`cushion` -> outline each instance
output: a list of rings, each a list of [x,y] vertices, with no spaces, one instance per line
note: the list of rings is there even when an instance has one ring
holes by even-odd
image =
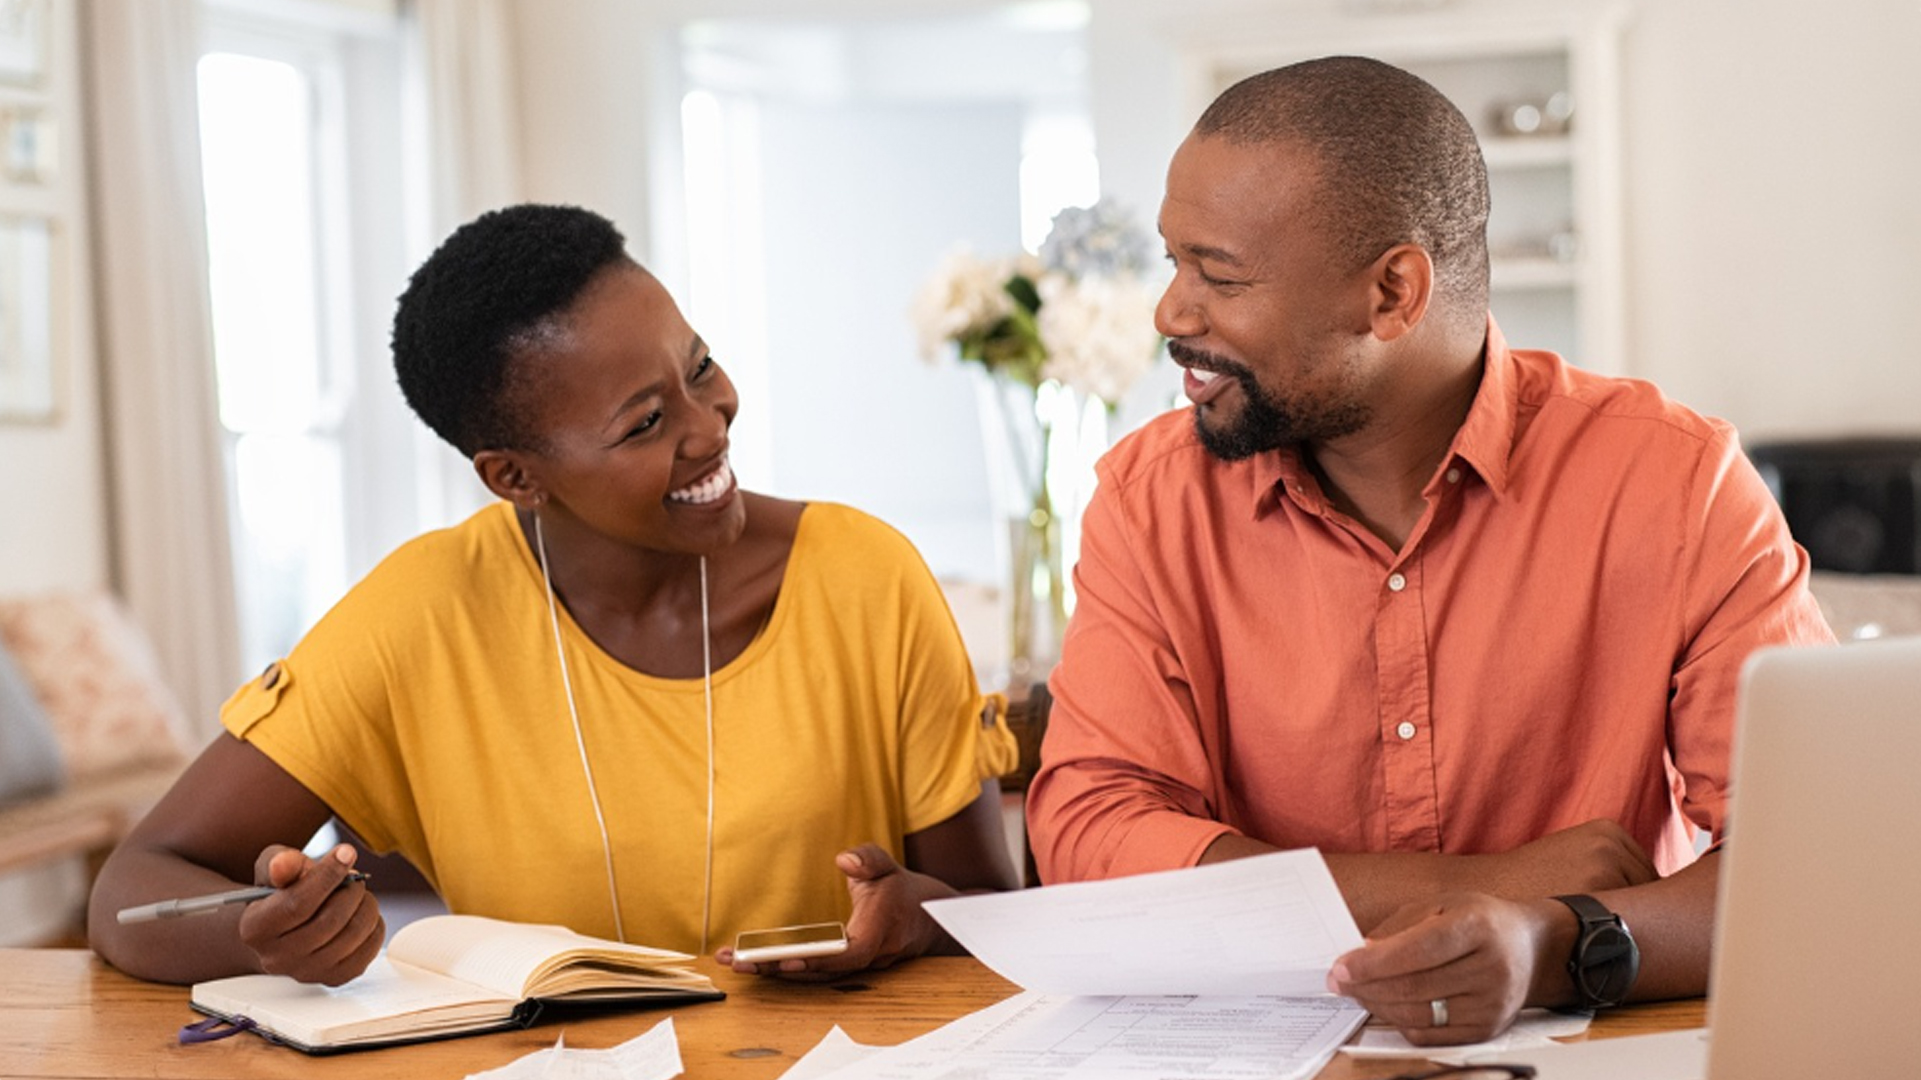
[[[6,648],[0,646],[0,806],[52,793],[65,779],[59,746],[44,711]]]
[[[38,701],[44,708],[70,779],[76,782],[138,766],[184,761],[190,739],[182,710],[159,676],[158,665],[144,634],[114,599],[96,591],[0,600],[0,644],[9,649]]]

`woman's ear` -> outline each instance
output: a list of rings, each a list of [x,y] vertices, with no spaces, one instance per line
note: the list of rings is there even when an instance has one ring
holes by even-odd
[[[1389,249],[1376,260],[1373,270],[1374,303],[1371,315],[1373,336],[1383,341],[1394,340],[1410,332],[1424,319],[1434,289],[1434,269],[1431,255],[1423,248],[1414,244],[1399,244]]]
[[[516,451],[487,449],[474,454],[472,462],[480,481],[497,497],[515,504],[518,508],[532,511],[545,502],[546,495]]]

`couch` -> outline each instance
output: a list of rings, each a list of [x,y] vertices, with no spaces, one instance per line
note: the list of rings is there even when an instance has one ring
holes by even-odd
[[[79,860],[85,866],[87,884],[104,859],[172,783],[190,758],[193,740],[181,707],[161,679],[148,640],[114,598],[102,592],[62,592],[0,599],[0,877]],[[78,929],[83,911],[63,912],[67,924]]]

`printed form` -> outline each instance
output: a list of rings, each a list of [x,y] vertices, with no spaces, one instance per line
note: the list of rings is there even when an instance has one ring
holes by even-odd
[[[980,960],[1026,991],[906,1044],[859,1055],[845,1041],[820,1050],[837,1061],[801,1059],[794,1074],[848,1080],[910,1080],[987,1075],[1022,1080],[1085,1080],[1096,1077],[1292,1080],[1313,1075],[1367,1016],[1357,1004],[1325,992],[1325,977],[1334,959],[1362,941],[1320,855],[1308,849],[1150,875],[929,902],[926,909]]]

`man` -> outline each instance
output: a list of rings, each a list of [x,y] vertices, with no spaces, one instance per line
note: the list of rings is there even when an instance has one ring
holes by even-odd
[[[1504,1029],[1523,1005],[1594,1005],[1704,991],[1718,856],[1695,857],[1697,832],[1722,836],[1735,683],[1744,657],[1761,644],[1833,640],[1806,589],[1807,562],[1728,426],[1682,409],[1646,384],[1591,375],[1548,353],[1509,349],[1487,310],[1486,173],[1471,126],[1435,89],[1405,72],[1369,59],[1327,58],[1257,75],[1226,91],[1205,113],[1172,159],[1159,223],[1175,272],[1155,316],[1195,407],[1158,418],[1109,453],[1084,524],[1077,607],[1051,687],[1057,701],[1028,809],[1039,866],[1047,881],[1109,877],[1311,845],[1322,850],[1369,943],[1337,961],[1329,982],[1422,1044],[1478,1041]]]

